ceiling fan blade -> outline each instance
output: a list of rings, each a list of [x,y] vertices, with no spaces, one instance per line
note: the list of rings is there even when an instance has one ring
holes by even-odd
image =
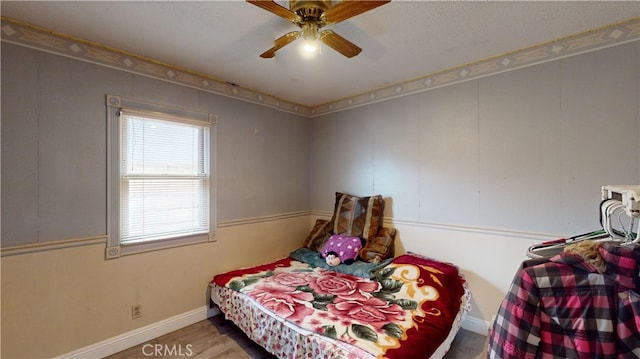
[[[275,56],[275,52],[290,43],[297,39],[300,35],[300,31],[292,31],[280,37],[274,41],[274,47],[266,51],[259,56],[265,58],[271,58]]]
[[[246,0],[247,2],[257,6],[272,13],[292,22],[296,22],[300,20],[300,16],[286,8],[270,0]]]
[[[338,52],[345,56],[349,58],[353,57],[359,54],[362,50],[362,49],[331,30],[325,30],[321,32],[320,37],[321,41]]]
[[[327,24],[334,24],[355,16],[390,2],[390,0],[359,1],[361,0],[351,1],[343,0],[324,12],[322,16],[323,21]]]

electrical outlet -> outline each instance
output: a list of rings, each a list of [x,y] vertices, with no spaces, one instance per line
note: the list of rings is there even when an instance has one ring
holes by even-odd
[[[132,311],[132,319],[142,318],[142,305],[140,304],[135,304],[137,305],[132,305],[131,309]]]

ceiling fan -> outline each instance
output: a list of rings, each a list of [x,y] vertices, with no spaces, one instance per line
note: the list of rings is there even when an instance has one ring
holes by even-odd
[[[335,24],[390,2],[389,0],[360,1],[362,0],[350,1],[346,0],[340,1],[333,5],[331,0],[290,0],[288,9],[271,0],[246,0],[246,1],[285,19],[300,27],[301,31],[292,31],[276,39],[273,47],[259,56],[263,58],[271,58],[275,56],[275,52],[300,37],[309,42],[321,41],[325,44],[348,58],[358,55],[362,50],[361,48],[331,30],[320,30],[323,26]]]

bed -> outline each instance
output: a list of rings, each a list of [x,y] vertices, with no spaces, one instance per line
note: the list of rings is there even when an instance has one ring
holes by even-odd
[[[356,232],[349,230],[340,232],[345,235],[361,234],[363,238],[362,248],[358,248],[357,261],[348,264],[328,265],[321,247],[326,246],[339,230],[337,222],[345,195],[350,202],[347,207],[360,213],[376,213],[368,209],[357,209],[357,202],[371,204],[371,199],[336,193],[336,209],[331,221],[318,220],[302,247],[275,261],[248,268],[243,268],[215,275],[210,283],[211,299],[225,317],[242,330],[251,339],[279,358],[443,358],[461,325],[462,318],[470,308],[470,292],[457,266],[413,253],[393,256],[392,251],[395,230],[378,226],[370,229],[370,224],[356,225]],[[353,215],[349,228],[354,228]]]

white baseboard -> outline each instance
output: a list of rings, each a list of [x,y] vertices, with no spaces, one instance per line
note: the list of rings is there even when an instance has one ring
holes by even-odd
[[[491,323],[481,319],[474,317],[469,316],[465,316],[462,321],[462,328],[481,335],[487,336],[489,332]]]
[[[203,307],[151,324],[83,348],[74,351],[55,358],[53,359],[90,358],[102,358],[119,352],[163,335],[185,327],[206,319],[219,313],[218,308],[210,308],[204,305]]]
[[[103,341],[54,358],[54,359],[93,358],[102,358],[143,343],[163,335],[185,327],[221,313],[217,308],[210,308],[204,305],[203,307],[148,325]],[[486,336],[488,334],[490,323],[478,318],[467,316],[462,320],[462,327],[467,330]]]

